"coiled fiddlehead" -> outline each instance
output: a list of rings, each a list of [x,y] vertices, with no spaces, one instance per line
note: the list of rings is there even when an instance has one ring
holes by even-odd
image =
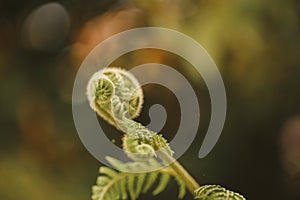
[[[118,68],[106,68],[95,73],[90,80],[87,87],[87,93],[90,104],[91,107],[103,118],[118,129],[126,133],[123,138],[123,147],[129,157],[135,160],[146,160],[154,156],[156,156],[155,151],[162,150],[166,152],[170,155],[173,153],[168,144],[166,139],[161,135],[148,129],[139,123],[132,120],[140,114],[143,102],[143,94],[138,82],[133,75],[126,71]]]
[[[194,192],[195,199],[206,200],[246,200],[243,196],[216,185],[210,185],[199,187],[198,183],[194,180],[172,156],[173,152],[162,135],[148,129],[141,124],[132,120],[140,114],[143,102],[143,94],[137,81],[133,75],[119,68],[106,68],[94,74],[90,80],[87,87],[87,95],[91,106],[100,116],[118,129],[124,132],[123,143],[123,147],[127,154],[136,162],[130,163],[123,163],[112,158],[108,158],[109,162],[119,171],[131,169],[136,170],[141,168],[147,172],[144,173],[138,173],[118,172],[106,167],[100,167],[100,175],[97,181],[97,185],[93,187],[93,194],[92,199],[98,200],[109,199],[127,199],[128,193],[131,199],[137,199],[140,193],[147,192],[150,187],[155,183],[158,173],[161,174],[159,183],[153,193],[155,195],[163,191],[169,180],[170,176],[174,176],[179,186],[179,198],[183,198],[186,187],[191,193]],[[161,160],[170,164],[170,166],[148,173],[146,169],[153,166],[162,167],[156,160],[151,158],[159,156]],[[156,155],[156,151],[159,151],[160,155]]]
[[[121,116],[115,116],[117,113],[117,109],[120,114],[122,114],[126,111],[130,115],[129,118],[132,119],[136,118],[140,113],[142,108],[143,100],[143,94],[135,77],[130,74],[124,70],[117,68],[106,68],[93,74],[88,84],[87,89],[87,95],[91,108],[99,114],[103,118],[111,124],[118,128],[119,128],[114,119]],[[124,110],[121,109],[120,106],[124,108]]]
[[[195,199],[206,200],[245,200],[245,198],[241,195],[235,192],[233,192],[222,187],[217,185],[204,185],[206,186],[202,186],[196,190],[195,191]]]

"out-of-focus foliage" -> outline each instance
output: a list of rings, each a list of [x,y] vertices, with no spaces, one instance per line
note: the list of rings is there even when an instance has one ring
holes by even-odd
[[[227,120],[221,138],[211,154],[204,159],[198,160],[197,154],[208,125],[210,113],[210,102],[207,90],[200,76],[195,75],[188,62],[170,53],[150,49],[130,53],[116,60],[113,64],[128,68],[142,63],[157,62],[172,66],[187,76],[198,93],[201,111],[200,129],[196,140],[180,161],[200,183],[217,183],[241,192],[249,199],[277,199],[296,200],[300,198],[299,190],[292,188],[300,188],[299,171],[295,170],[291,174],[286,164],[286,151],[294,158],[300,157],[295,144],[300,144],[297,128],[291,135],[286,127],[291,123],[284,123],[290,118],[300,113],[300,67],[300,6],[298,0],[253,0],[249,1],[243,0],[153,0],[149,1],[141,0],[124,1],[98,0],[85,1],[81,0],[61,1],[56,2],[31,0],[22,1],[12,0],[0,1],[0,117],[1,125],[0,178],[0,199],[73,199],[86,199],[90,197],[90,186],[94,183],[99,163],[85,150],[78,137],[72,120],[71,105],[72,86],[76,72],[84,58],[94,46],[115,33],[135,27],[146,26],[160,26],[174,29],[189,35],[203,45],[215,61],[221,72],[227,90],[228,104]],[[176,113],[178,109],[172,93],[163,88],[158,88],[155,93],[152,86],[146,86],[144,91],[146,100],[142,115],[138,120],[146,124],[149,120],[147,113],[149,106],[156,103],[164,104],[169,114],[163,131],[168,139],[172,138],[180,119]],[[175,197],[175,182],[156,198],[162,199]],[[293,138],[293,145],[285,145],[284,132]],[[102,122],[105,129],[111,131],[114,138],[118,141],[118,133]],[[160,71],[153,71],[148,75],[157,76]]]

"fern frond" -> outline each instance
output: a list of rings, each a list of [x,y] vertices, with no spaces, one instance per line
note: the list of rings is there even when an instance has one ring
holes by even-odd
[[[99,171],[100,175],[97,180],[97,185],[92,188],[93,193],[92,200],[104,200],[125,199],[129,198],[133,200],[137,199],[141,193],[145,193],[154,187],[153,196],[161,193],[166,187],[171,177],[174,177],[179,187],[179,198],[183,198],[186,192],[186,187],[191,193],[195,190],[195,198],[202,200],[246,200],[242,196],[218,186],[213,185],[200,187],[199,189],[194,190],[200,186],[173,157],[173,152],[167,141],[162,135],[150,130],[141,124],[132,120],[140,114],[143,102],[143,93],[138,82],[134,76],[124,70],[117,68],[106,68],[95,73],[91,78],[87,86],[87,95],[92,109],[98,113],[98,115],[124,133],[123,141],[123,148],[127,154],[134,162],[124,163],[113,158],[107,157],[108,162],[117,169],[115,170],[105,167],[101,167]],[[156,157],[163,163],[172,164],[168,166],[163,166],[154,159]]]
[[[100,175],[97,179],[97,184],[92,187],[92,200],[129,199],[136,200],[143,193],[148,192],[151,188],[155,187],[152,193],[153,195],[157,195],[163,191],[166,187],[170,180],[172,175],[179,184],[179,193],[178,197],[181,199],[185,195],[186,191],[185,185],[180,178],[175,176],[173,171],[165,168],[154,171],[140,173],[124,172],[121,170],[128,169],[126,170],[133,169],[131,170],[143,169],[143,170],[151,168],[152,165],[156,166],[160,164],[154,160],[149,160],[149,162],[132,162],[124,163],[116,159],[109,157],[107,157],[108,162],[121,171],[119,171],[106,167],[100,167],[99,171]]]
[[[206,185],[202,186],[196,190],[195,191],[195,199],[206,200],[246,200],[243,196],[235,192],[233,192],[222,187],[217,185]]]

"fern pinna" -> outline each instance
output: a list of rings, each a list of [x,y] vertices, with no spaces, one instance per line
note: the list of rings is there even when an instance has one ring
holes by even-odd
[[[99,171],[100,175],[97,180],[97,185],[93,186],[92,190],[93,194],[92,199],[94,200],[105,199],[109,200],[114,199],[128,199],[130,196],[130,199],[136,199],[142,194],[148,192],[154,186],[156,187],[152,192],[153,195],[157,195],[163,191],[167,185],[172,176],[177,182],[180,189],[179,192],[178,197],[181,198],[185,195],[186,191],[185,185],[183,181],[178,177],[175,174],[171,168],[165,168],[164,170],[150,171],[152,167],[159,167],[160,165],[156,160],[150,159],[145,162],[135,162],[123,163],[111,157],[107,157],[108,162],[113,166],[120,171],[119,173],[118,171],[105,167],[101,167]],[[150,168],[149,172],[141,173],[136,173],[120,172],[124,170],[129,171],[135,171],[141,169],[148,171]],[[157,185],[156,182],[159,177],[160,182]]]
[[[159,179],[159,181],[152,193],[154,195],[161,193],[167,185],[172,176],[177,181],[179,188],[178,198],[181,199],[185,196],[186,188],[196,199],[207,200],[240,200],[244,199],[242,196],[224,189],[220,189],[219,186],[200,187],[199,185],[179,163],[172,157],[173,153],[167,141],[162,135],[150,130],[141,124],[134,121],[133,119],[140,115],[143,103],[143,93],[137,80],[133,75],[120,68],[106,68],[95,73],[91,78],[87,87],[87,95],[91,108],[100,116],[116,128],[124,133],[122,141],[124,150],[133,161],[132,162],[124,163],[113,158],[107,157],[108,162],[117,170],[111,169],[107,167],[100,167],[100,175],[97,180],[97,184],[92,188],[92,200],[137,199],[140,194],[148,192],[155,184]]]

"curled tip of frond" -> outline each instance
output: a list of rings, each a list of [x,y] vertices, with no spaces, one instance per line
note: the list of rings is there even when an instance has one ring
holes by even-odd
[[[113,117],[111,111],[111,101],[115,93],[122,101],[122,105],[124,105],[125,109],[124,111],[128,111],[131,118],[136,118],[140,113],[142,108],[143,102],[143,93],[139,83],[135,77],[131,73],[124,70],[120,68],[112,67],[110,68],[105,68],[93,74],[87,85],[87,92],[86,92],[91,108],[99,114],[103,118],[111,123]]]
[[[102,92],[105,86],[106,87],[110,87],[113,91],[113,84],[104,74],[105,69],[103,69],[93,74],[88,83],[86,92],[88,100],[92,109],[95,111],[96,111],[96,106],[97,96],[99,99],[100,92]],[[100,81],[101,80],[103,81]],[[103,85],[104,84],[106,85]]]
[[[123,138],[123,148],[127,155],[132,159],[138,161],[146,161],[154,157],[156,157],[156,154],[154,149],[151,145],[139,142],[139,139],[131,137],[130,136],[126,134]]]
[[[246,200],[243,196],[237,193],[226,189],[218,185],[204,185],[194,191],[195,193],[195,199],[204,200],[217,200],[215,199],[222,200]]]

